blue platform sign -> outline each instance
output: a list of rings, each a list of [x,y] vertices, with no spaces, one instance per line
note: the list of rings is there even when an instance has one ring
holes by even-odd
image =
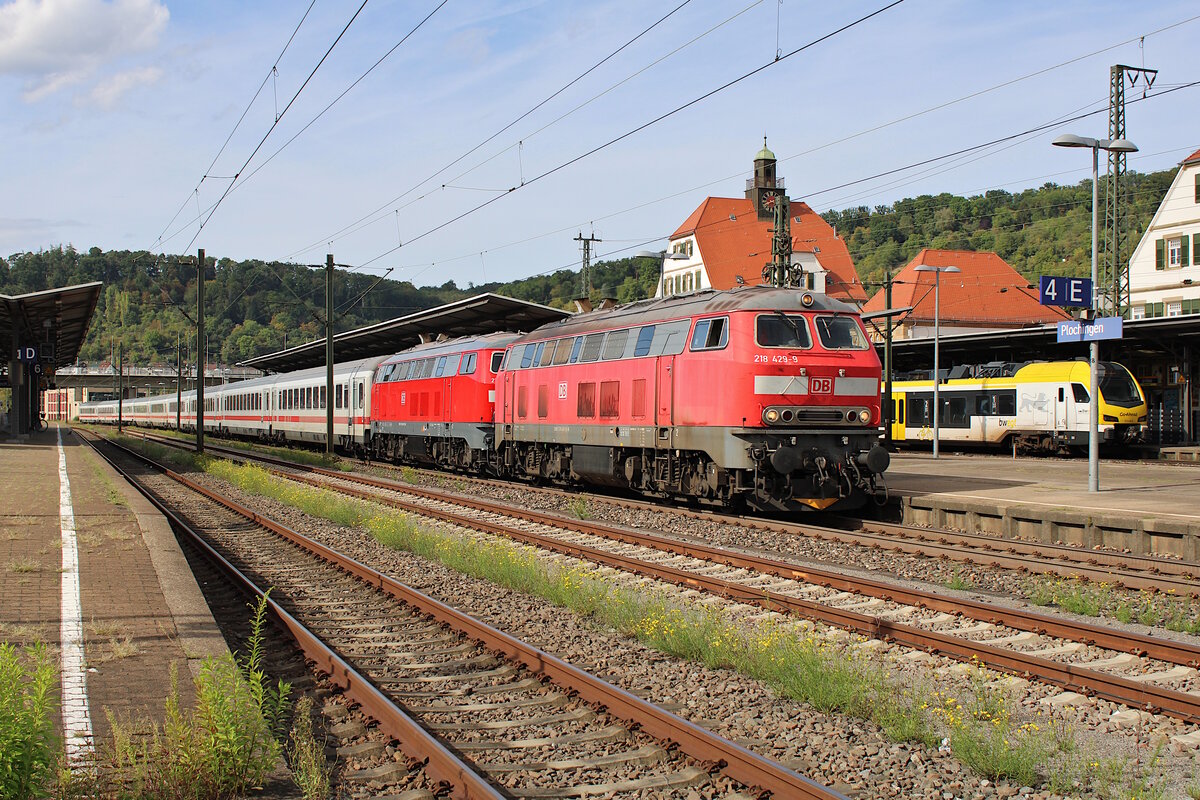
[[[1123,338],[1123,319],[1119,317],[1103,317],[1091,321],[1083,320],[1075,320],[1059,322],[1057,328],[1057,343],[1097,341]]]
[[[1092,282],[1090,278],[1075,278],[1056,276],[1041,276],[1039,282],[1039,302],[1043,305],[1070,307],[1092,307]]]

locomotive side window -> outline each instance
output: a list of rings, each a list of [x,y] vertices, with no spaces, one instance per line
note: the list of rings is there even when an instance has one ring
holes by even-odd
[[[554,365],[561,365],[567,363],[572,351],[574,340],[573,338],[565,338],[557,341],[551,363]]]
[[[855,318],[848,316],[818,316],[815,320],[818,335],[823,347],[830,350],[866,350],[870,345]]]
[[[577,391],[577,415],[581,418],[590,418],[595,417],[596,409],[596,384],[592,382],[578,384]]]
[[[711,349],[720,349],[726,347],[728,340],[727,317],[720,317],[701,320],[697,322],[691,341],[690,347],[692,351]]]
[[[1057,393],[1058,395],[1058,401],[1061,402],[1065,400],[1065,392],[1064,388],[1060,386]]]
[[[405,362],[398,365],[392,379],[398,381],[405,380],[408,376],[413,362]]]
[[[760,347],[811,348],[811,338],[806,320],[802,315],[777,312],[775,314],[758,316],[756,322],[756,341]]]
[[[568,363],[575,363],[578,361],[585,337],[580,336],[575,338],[571,353],[569,358]]]
[[[520,363],[520,369],[525,369],[530,367],[535,351],[536,345],[532,344],[527,344],[524,347]]]
[[[447,360],[447,356],[443,356],[437,359],[433,377],[441,377],[445,370]]]
[[[655,325],[646,325],[639,329],[634,352],[634,357],[642,357],[649,354],[655,331]]]
[[[685,320],[656,324],[654,337],[649,352],[649,356],[676,355],[682,353],[686,345],[691,325],[691,320]]]
[[[491,360],[490,369],[491,373],[495,374],[500,370],[500,366],[502,362],[504,354],[500,351],[493,353]]]
[[[537,366],[547,366],[551,364],[555,349],[556,341],[549,341],[542,344],[545,345],[539,348],[539,356]]]
[[[1090,400],[1089,392],[1081,383],[1071,383],[1075,403],[1088,403]]]
[[[584,339],[584,344],[580,358],[580,362],[595,362],[600,358],[602,347],[605,337],[604,333],[588,334]]]
[[[474,374],[475,370],[476,362],[477,357],[475,353],[470,353],[463,359],[460,370],[460,374],[467,375]],[[503,353],[498,353],[497,355],[503,356]]]
[[[619,416],[619,389],[620,383],[617,381],[605,381],[600,383],[600,399],[599,416],[602,418],[615,418]]]
[[[603,348],[603,360],[613,360],[623,358],[625,347],[630,331],[626,329],[622,330],[609,332]],[[603,415],[603,388],[602,388],[601,410]]]

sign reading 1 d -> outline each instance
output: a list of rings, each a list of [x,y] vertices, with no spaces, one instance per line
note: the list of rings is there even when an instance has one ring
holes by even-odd
[[[1092,282],[1090,278],[1073,278],[1057,276],[1041,276],[1039,286],[1039,302],[1044,305],[1071,307],[1092,307]]]

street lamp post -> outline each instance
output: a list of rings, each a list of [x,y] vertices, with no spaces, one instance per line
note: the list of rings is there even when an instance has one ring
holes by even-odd
[[[939,362],[940,290],[940,273],[958,273],[962,270],[956,266],[937,266],[921,264],[913,268],[915,272],[934,272],[935,280],[934,356],[933,377],[934,394],[933,401],[933,458],[937,459],[939,455],[939,446],[940,430],[939,426],[940,408],[939,389],[940,385]]]
[[[688,256],[675,252],[642,250],[634,254],[634,258],[655,258],[660,260],[660,275],[656,295],[666,296],[664,281],[665,267],[665,260],[687,260]]]
[[[1090,148],[1092,152],[1092,200],[1091,277],[1092,282],[1091,319],[1096,319],[1098,288],[1098,232],[1097,217],[1098,195],[1098,151],[1102,149],[1112,152],[1126,153],[1138,151],[1136,145],[1126,139],[1102,140],[1070,134],[1065,134],[1058,137],[1051,143],[1057,147]],[[1098,395],[1099,351],[1098,341],[1092,340],[1089,349],[1090,375],[1089,412],[1089,492],[1099,492],[1099,435],[1098,431],[1099,411]]]

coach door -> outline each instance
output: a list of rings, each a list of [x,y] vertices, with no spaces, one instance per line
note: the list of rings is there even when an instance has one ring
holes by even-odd
[[[1069,407],[1066,386],[1060,384],[1056,389],[1054,404],[1055,411],[1054,416],[1054,426],[1056,431],[1065,431],[1069,428],[1068,411]]]
[[[673,447],[673,377],[674,356],[662,356],[657,359],[657,376],[656,385],[657,391],[656,446],[668,448]]]

